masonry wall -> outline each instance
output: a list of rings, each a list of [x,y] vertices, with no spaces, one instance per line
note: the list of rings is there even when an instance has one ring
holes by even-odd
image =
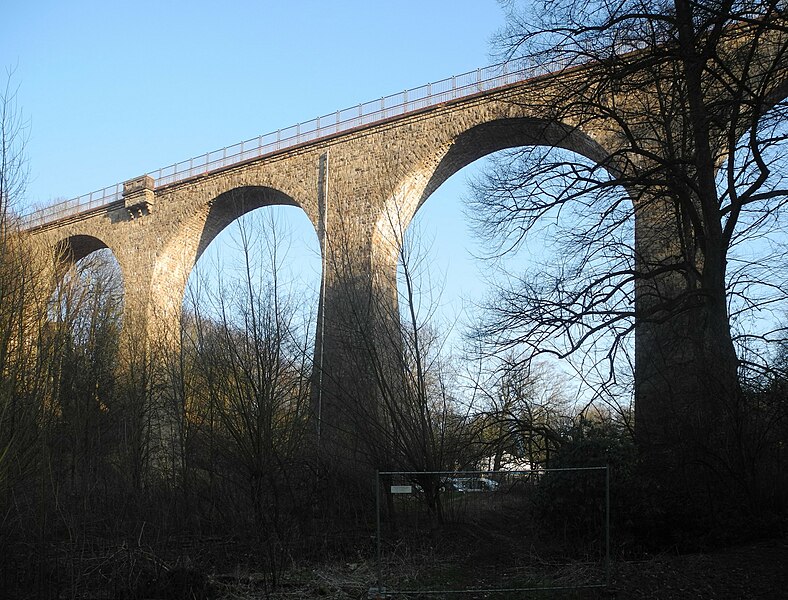
[[[75,258],[103,246],[110,248],[120,264],[126,294],[124,323],[144,328],[150,340],[176,334],[186,281],[200,254],[223,228],[244,213],[266,205],[283,204],[301,206],[316,229],[326,259],[325,286],[317,326],[319,335],[315,365],[323,365],[319,415],[327,429],[340,430],[354,401],[375,402],[368,358],[371,344],[376,352],[387,352],[374,334],[389,327],[379,320],[396,313],[396,249],[415,212],[448,177],[475,160],[500,149],[535,144],[562,146],[600,161],[616,133],[614,129],[584,130],[579,122],[547,125],[565,87],[550,76],[464,99],[352,131],[161,188],[143,179],[129,181],[126,201],[66,222],[54,223],[33,233],[51,247],[65,242],[73,249]]]

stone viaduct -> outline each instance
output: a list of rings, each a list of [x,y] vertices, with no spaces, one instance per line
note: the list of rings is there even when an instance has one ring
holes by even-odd
[[[324,280],[319,307],[315,363],[330,380],[319,410],[327,422],[339,419],[328,414],[340,412],[344,395],[364,384],[364,352],[375,326],[376,305],[395,302],[396,250],[402,234],[418,209],[448,177],[477,159],[501,149],[530,145],[561,146],[600,163],[619,147],[621,128],[611,120],[573,118],[567,110],[562,123],[554,122],[555,109],[573,101],[566,94],[568,80],[593,77],[582,68],[551,73],[480,71],[327,116],[289,131],[290,142],[283,144],[284,132],[194,159],[164,171],[129,180],[115,193],[104,193],[98,203],[79,203],[63,212],[56,208],[27,218],[28,231],[51,246],[66,245],[76,260],[104,246],[112,250],[120,265],[126,294],[124,324],[141,323],[152,337],[175,329],[189,272],[213,238],[227,225],[246,212],[268,205],[283,204],[301,207],[313,224],[323,251]],[[659,262],[674,242],[670,239],[650,244],[648,235],[636,235],[637,252],[646,260]],[[640,334],[636,338],[640,357],[657,335],[673,335],[670,330]],[[645,207],[635,213],[640,222],[665,220]],[[637,398],[644,410],[659,398]]]

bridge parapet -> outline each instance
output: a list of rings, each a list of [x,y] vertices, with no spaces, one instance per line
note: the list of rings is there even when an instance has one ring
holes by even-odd
[[[340,110],[192,158],[149,172],[159,188],[205,174],[217,172],[244,162],[272,155],[291,148],[321,140],[359,128],[366,127],[388,120],[405,116],[452,101],[464,99],[477,94],[493,91],[531,79],[559,72],[568,65],[552,64],[535,66],[512,62],[508,62],[481,68]],[[23,227],[30,229],[111,204],[126,196],[125,190],[121,193],[122,184],[116,184],[88,194],[43,208],[22,216]]]

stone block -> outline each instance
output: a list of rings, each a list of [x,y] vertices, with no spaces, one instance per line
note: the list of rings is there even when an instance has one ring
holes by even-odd
[[[153,190],[155,182],[152,176],[144,175],[125,181],[123,185],[123,190],[122,194],[124,198],[129,195],[137,193],[144,190]]]

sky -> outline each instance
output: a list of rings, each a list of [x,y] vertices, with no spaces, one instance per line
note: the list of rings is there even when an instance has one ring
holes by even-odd
[[[27,149],[31,177],[21,210],[79,196],[189,158],[357,104],[495,63],[490,38],[504,25],[504,12],[496,0],[315,1],[311,0],[206,2],[96,1],[10,0],[0,24],[0,64],[13,72],[13,83],[19,86],[17,101],[30,125]],[[472,166],[455,175],[436,192],[416,217],[431,256],[432,278],[443,291],[442,301],[448,321],[481,289],[470,235],[456,235],[467,228],[461,201]],[[222,234],[212,244],[201,263],[222,259],[226,265],[232,244]],[[309,237],[307,218],[296,215],[293,227],[297,236]],[[314,259],[308,269],[319,269],[319,259]],[[305,240],[313,253],[317,240]]]
[[[19,85],[18,102],[30,122],[28,203],[41,203],[75,197],[188,158],[356,104],[491,64],[489,37],[503,24],[503,13],[496,0],[401,0],[395,3],[372,1],[287,1],[169,2],[140,0],[136,2],[11,0],[0,25],[0,64],[15,70],[14,81]]]

